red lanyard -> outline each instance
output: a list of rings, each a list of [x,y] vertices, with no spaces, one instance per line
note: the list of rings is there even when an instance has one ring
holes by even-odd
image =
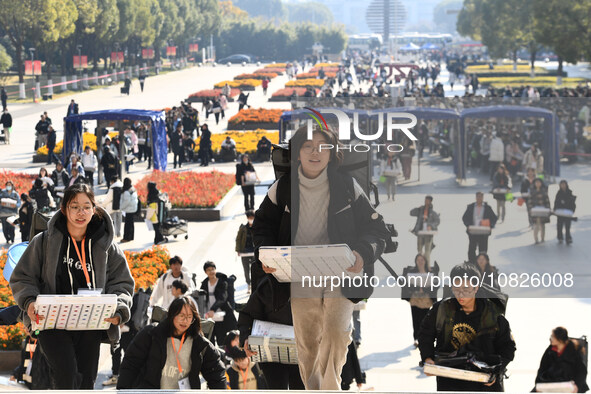
[[[86,264],[86,257],[84,245],[85,240],[85,236],[81,242],[82,254],[83,255],[81,255],[75,239],[73,238],[72,237],[76,252],[80,260],[82,267],[87,283],[88,288],[90,289],[92,288],[89,275]]]
[[[243,380],[243,385],[242,389],[245,390],[246,388],[248,377],[248,366],[246,369],[243,373],[241,368],[239,366],[239,371],[242,376]]]
[[[31,350],[33,346],[36,346],[37,339],[34,339],[31,344],[31,340],[29,340],[29,349],[30,357],[31,363],[33,358],[34,352],[34,350]]]
[[[177,353],[175,346],[174,339],[172,336],[171,339],[172,345],[175,355],[179,372],[182,376],[183,371],[179,360],[178,357],[178,353],[179,355],[181,351],[185,340],[186,331],[182,337],[180,344],[180,346],[178,351]]]

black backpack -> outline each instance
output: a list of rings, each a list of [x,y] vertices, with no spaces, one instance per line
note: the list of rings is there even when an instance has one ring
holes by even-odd
[[[151,290],[145,290],[140,288],[133,298],[133,305],[131,313],[131,317],[130,322],[135,330],[139,331],[147,325],[148,321],[148,315],[147,313],[151,294]]]
[[[227,279],[227,285],[228,283],[227,292],[228,297],[227,300],[228,302],[231,306],[233,310],[234,310],[236,306],[235,299],[235,283],[236,279],[237,279],[235,275],[230,275]]]

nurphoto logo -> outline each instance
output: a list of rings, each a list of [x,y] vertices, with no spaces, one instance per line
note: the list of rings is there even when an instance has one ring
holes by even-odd
[[[361,141],[376,141],[382,137],[385,129],[387,141],[393,141],[393,131],[400,130],[412,141],[418,140],[410,130],[417,124],[417,119],[414,114],[399,112],[377,112],[377,131],[372,134],[365,134],[360,132],[359,127],[359,114],[354,112],[352,121],[345,112],[337,109],[325,109],[315,110],[309,107],[303,107],[310,112],[306,113],[311,117],[307,121],[307,138],[311,140],[313,137],[314,122],[322,129],[328,130],[328,126],[323,114],[330,114],[336,116],[338,123],[338,139],[341,141],[351,141],[352,137],[351,130],[351,123],[353,126],[353,139],[358,139]],[[341,146],[335,146],[331,144],[321,144],[318,150],[329,150],[333,149],[360,152],[367,152],[373,147],[377,147],[378,153],[383,146],[390,152],[400,152],[404,149],[402,145],[391,143],[360,143],[356,144],[345,144]],[[397,123],[401,120],[408,120],[409,122]]]

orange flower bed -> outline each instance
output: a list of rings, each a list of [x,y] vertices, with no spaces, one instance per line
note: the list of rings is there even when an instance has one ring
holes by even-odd
[[[285,97],[291,97],[294,93],[295,92],[297,96],[302,97],[306,93],[307,89],[308,88],[285,88],[279,90],[272,94],[272,98]],[[319,89],[315,89],[315,93],[318,94]]]
[[[240,89],[245,88],[256,88],[254,87],[259,86],[262,84],[262,80],[254,79],[242,79],[244,80],[228,81],[223,81],[215,84],[213,88],[220,88],[224,87],[226,83],[232,88],[236,88]]]
[[[193,93],[188,97],[190,98],[216,98],[220,96],[221,94],[221,89],[209,89],[207,90],[203,90]],[[240,90],[235,88],[231,88],[230,91],[230,97],[234,97],[239,95],[240,94]]]
[[[237,114],[230,118],[228,122],[228,128],[235,128],[240,129],[241,123],[278,123],[282,114],[285,111],[281,109],[244,109]]]
[[[322,68],[329,67],[337,68],[342,65],[339,63],[318,63],[313,67],[319,67],[317,68],[324,67]]]
[[[18,323],[17,325],[11,326],[0,326],[0,350],[18,350],[22,348],[22,343],[26,336],[24,324]],[[3,272],[7,259],[7,250],[3,248],[0,251],[0,308],[8,307],[16,304],[9,286],[8,282],[4,279]]]
[[[325,81],[324,79],[297,79],[299,80],[294,80],[287,82],[285,86],[286,88],[293,87],[305,87],[320,88],[324,85]]]
[[[301,73],[296,75],[297,80],[298,79],[306,79],[317,78],[318,76],[318,71],[314,71],[314,72]],[[325,72],[325,77],[328,78],[335,78],[336,76],[336,72]]]
[[[255,72],[256,73],[248,74],[241,74],[237,76],[234,77],[234,80],[256,79],[257,79],[261,80],[265,78],[272,79],[278,76],[277,75],[276,73],[267,72],[263,73],[259,73]]]
[[[125,256],[132,275],[135,281],[135,289],[136,293],[140,288],[148,289],[153,287],[159,277],[168,270],[170,255],[168,251],[165,247],[156,245],[151,248],[140,252],[124,251]]]
[[[150,174],[142,178],[135,186],[141,201],[145,202],[147,199],[147,183],[151,181],[156,183],[159,191],[167,193],[173,206],[179,208],[208,208],[215,207],[233,186],[235,182],[235,176],[232,175],[214,171],[210,173],[199,173],[190,171],[184,172],[169,172],[155,171]]]
[[[23,193],[28,193],[33,186],[33,182],[37,176],[36,174],[30,174],[16,173],[11,171],[7,171],[3,170],[5,171],[0,171],[0,189],[4,189],[5,185],[7,181],[12,181],[15,190],[19,195]],[[48,172],[52,173],[50,172],[54,169],[48,168]]]

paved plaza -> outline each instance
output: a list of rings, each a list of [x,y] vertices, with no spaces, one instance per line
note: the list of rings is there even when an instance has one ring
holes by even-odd
[[[560,179],[566,179],[577,198],[577,222],[573,224],[573,245],[559,245],[556,239],[556,217],[546,227],[546,242],[535,246],[532,232],[529,228],[525,206],[518,207],[517,202],[507,203],[506,220],[495,228],[489,241],[490,262],[502,273],[549,272],[573,273],[575,281],[586,285],[550,290],[515,289],[511,291],[506,316],[511,326],[517,347],[515,359],[509,366],[505,389],[509,392],[526,392],[533,388],[535,375],[552,329],[557,326],[565,326],[571,336],[591,335],[591,251],[588,246],[591,235],[591,169],[588,160],[572,165],[563,165]],[[191,93],[212,87],[213,83],[231,79],[238,74],[255,71],[257,65],[243,66],[195,67],[148,78],[142,94],[135,79],[129,96],[119,94],[119,86],[107,87],[35,104],[9,104],[8,108],[14,119],[12,145],[0,145],[0,169],[36,174],[42,165],[31,164],[34,137],[34,127],[41,113],[47,111],[58,131],[58,142],[62,137],[62,121],[71,98],[75,99],[82,112],[105,109],[159,109],[177,105]],[[409,232],[416,220],[408,214],[411,209],[422,205],[425,195],[434,196],[434,209],[441,214],[441,225],[434,241],[436,246],[431,255],[445,273],[467,258],[468,240],[461,218],[467,204],[474,202],[474,193],[479,190],[485,192],[485,200],[496,210],[496,205],[490,193],[491,186],[488,176],[472,171],[463,185],[457,185],[451,161],[425,153],[417,180],[418,166],[414,165],[411,181],[398,186],[395,201],[386,201],[384,189],[378,210],[389,223],[394,223],[399,233],[399,251],[384,257],[399,274],[405,266],[412,265],[416,250],[416,237]],[[361,390],[390,391],[435,391],[435,378],[425,376],[418,366],[420,355],[413,345],[410,305],[397,296],[371,298],[361,313],[361,343],[359,354],[362,369],[367,372],[367,383]],[[189,239],[171,239],[166,245],[172,255],[180,255],[189,270],[197,273],[199,282],[205,278],[202,268],[204,260],[213,260],[217,265],[218,271],[238,276],[236,302],[245,302],[247,298],[245,281],[240,260],[234,252],[234,242],[239,225],[245,222],[242,192],[236,186],[229,202],[230,214],[215,222],[189,222]],[[122,249],[139,251],[152,246],[153,236],[143,223],[136,223],[135,240],[122,245]],[[264,163],[254,165],[263,184],[256,188],[255,207],[261,203],[274,176],[272,164]],[[255,107],[290,109],[289,103],[267,102],[260,87],[250,95],[249,104]],[[111,362],[108,345],[103,345],[96,388],[103,388],[100,384],[110,373]],[[212,116],[207,122],[214,133],[223,132],[227,126],[227,119],[237,112],[238,103],[231,103],[225,119],[216,126]],[[135,181],[147,173],[145,162],[132,166],[130,175]],[[269,84],[268,97],[285,84],[287,77],[281,75]],[[230,173],[235,173],[235,163],[223,163],[207,168]],[[376,274],[384,279],[388,274],[380,262],[376,262]],[[178,171],[207,171],[196,164],[191,164]],[[558,187],[556,182],[548,188],[552,204]],[[7,379],[0,379],[0,391],[18,387],[1,385]],[[98,187],[96,193],[105,193],[104,187]],[[391,295],[395,293],[378,291],[380,295]],[[204,123],[204,117],[200,112],[200,123]],[[201,112],[201,104],[193,105]]]

